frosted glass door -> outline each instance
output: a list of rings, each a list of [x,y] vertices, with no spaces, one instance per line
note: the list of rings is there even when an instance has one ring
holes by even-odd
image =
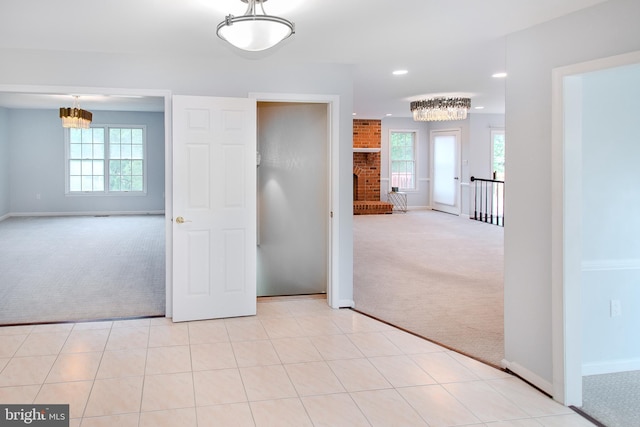
[[[432,208],[439,211],[460,215],[459,200],[459,176],[460,172],[459,151],[459,131],[442,132],[432,132],[432,139],[433,176],[432,185]]]
[[[327,113],[327,104],[285,103],[258,103],[258,147],[260,162],[258,169],[258,238],[257,261],[257,296],[309,294],[326,292],[327,282],[327,235],[329,215],[328,202],[327,156],[328,152]]]

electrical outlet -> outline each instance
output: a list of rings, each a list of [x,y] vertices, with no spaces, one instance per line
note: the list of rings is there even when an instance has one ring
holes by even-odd
[[[610,303],[610,313],[611,317],[614,317],[621,316],[621,304],[620,300],[611,300]]]

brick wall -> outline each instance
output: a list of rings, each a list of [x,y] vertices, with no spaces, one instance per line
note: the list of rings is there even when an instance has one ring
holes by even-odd
[[[380,153],[353,153],[354,184],[354,201],[380,201],[380,170],[381,160]],[[381,120],[373,120],[353,119],[353,148],[381,148]]]

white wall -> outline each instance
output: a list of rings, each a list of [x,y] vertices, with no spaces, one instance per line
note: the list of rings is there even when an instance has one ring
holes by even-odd
[[[640,3],[635,0],[611,0],[599,5],[508,36],[506,46],[507,79],[506,86],[506,171],[508,186],[505,210],[508,214],[505,231],[505,360],[522,375],[547,391],[551,391],[553,378],[552,357],[551,230],[551,77],[553,68],[640,49],[640,27],[636,22],[640,12]]]
[[[9,167],[10,163],[9,154],[9,128],[8,109],[0,107],[0,218],[1,218],[9,213],[10,199],[9,187],[10,183]]]
[[[450,122],[416,122],[411,118],[394,118],[390,117],[382,119],[381,192],[381,200],[386,200],[386,195],[390,188],[389,179],[389,130],[418,130],[418,191],[407,193],[408,207],[430,207],[430,175],[431,171],[430,146],[430,130],[461,129],[461,211],[462,215],[469,215],[471,203],[470,177],[491,178],[491,128],[504,128],[504,114],[485,114],[471,113],[466,120]]]
[[[463,159],[468,159],[468,167],[466,171],[463,168],[463,179],[468,182],[471,176],[479,178],[492,179],[491,136],[491,131],[500,129],[504,130],[505,124],[505,115],[501,114],[470,114],[469,140],[468,149]],[[508,148],[508,141],[506,143]]]
[[[640,342],[637,338],[637,329],[640,324],[640,261],[640,219],[635,213],[640,209],[640,199],[638,195],[640,147],[640,128],[637,124],[640,113],[640,64],[585,74],[582,78],[582,219],[582,346],[583,374],[601,374],[640,368]],[[610,300],[618,300],[621,305],[621,316],[611,317]]]
[[[98,124],[112,124],[125,125],[129,124],[146,125],[147,191],[146,195],[110,195],[106,196],[92,195],[65,195],[65,166],[64,133],[57,110],[10,109],[8,123],[9,131],[10,175],[11,179],[10,192],[10,214],[40,214],[110,212],[124,213],[129,212],[143,213],[164,211],[164,145],[164,113],[155,113],[93,111],[93,123]]]
[[[352,138],[353,78],[351,65],[283,63],[276,54],[258,61],[236,57],[217,58],[204,55],[194,56],[159,56],[151,54],[127,54],[5,49],[0,49],[3,65],[0,69],[0,85],[48,85],[167,90],[174,94],[216,96],[247,97],[249,93],[280,93],[336,95],[340,97],[340,135],[339,194],[340,211],[337,218],[339,222],[340,290],[339,300],[352,301],[353,288],[352,187]]]

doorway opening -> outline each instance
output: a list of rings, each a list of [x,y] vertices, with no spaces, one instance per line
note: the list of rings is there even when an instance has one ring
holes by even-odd
[[[29,138],[26,133],[34,131],[37,135],[29,140],[46,142],[32,154],[27,165],[32,164],[34,154],[44,156],[37,170],[26,168],[30,177],[11,190],[14,203],[4,216],[24,222],[46,222],[59,224],[40,237],[58,235],[63,228],[69,232],[61,237],[72,240],[72,248],[64,247],[65,253],[74,248],[73,255],[62,257],[62,251],[49,250],[40,261],[29,263],[30,276],[34,277],[33,286],[44,286],[44,292],[27,292],[18,304],[29,304],[29,295],[48,295],[53,280],[38,280],[38,275],[47,277],[47,272],[37,270],[45,261],[57,256],[61,260],[47,265],[55,268],[63,286],[56,286],[56,291],[72,305],[71,296],[87,298],[87,304],[79,303],[67,316],[63,308],[55,312],[52,308],[58,304],[48,301],[47,308],[30,317],[21,314],[19,323],[92,320],[166,314],[166,283],[165,252],[170,238],[164,222],[167,151],[167,119],[168,92],[120,89],[0,85],[1,105],[10,110],[15,129],[22,129],[12,137]],[[145,158],[148,179],[144,197],[116,194],[107,196],[65,194],[65,145],[57,109],[65,103],[69,93],[83,93],[83,107],[94,111],[94,121],[97,125],[112,123],[145,125],[147,130],[147,142]],[[146,283],[153,294],[152,310],[137,310],[134,303],[126,310],[117,303],[108,302],[131,291],[137,292],[138,288],[119,278],[109,282],[108,278],[118,276],[129,260],[121,259],[121,263],[111,255],[103,252],[100,260],[93,264],[86,258],[102,245],[95,242],[116,237],[105,230],[115,221],[128,226],[137,222],[136,231],[152,230],[153,252],[154,262],[132,264],[136,276],[148,267],[147,276],[154,278]],[[120,250],[140,248],[136,255],[146,256],[144,247],[147,243],[143,235],[133,246],[121,242]],[[38,126],[23,127],[18,119],[28,115],[42,118]],[[105,260],[111,260],[112,269],[101,275],[98,269],[105,265]],[[87,265],[85,276],[75,274],[79,265]],[[82,240],[69,237],[80,228]],[[124,293],[113,289],[121,285],[129,286]],[[82,287],[77,293],[70,287],[73,282]],[[82,250],[80,243],[89,245],[93,252]],[[100,228],[81,225],[100,222]],[[103,305],[114,304],[114,311],[100,305],[101,300]],[[12,156],[25,157],[12,149]],[[145,203],[142,199],[154,199],[153,203]],[[15,173],[14,167],[2,173]],[[64,280],[66,268],[71,275]],[[22,273],[20,287],[27,275]],[[49,239],[51,245],[60,243]],[[140,296],[131,296],[131,302]],[[107,284],[116,282],[120,284],[113,286]]]
[[[587,377],[640,371],[640,348],[637,344],[635,328],[640,319],[634,308],[640,301],[635,279],[639,270],[640,248],[633,239],[627,239],[640,227],[640,223],[630,214],[637,206],[636,169],[638,131],[635,122],[640,106],[637,101],[640,76],[640,51],[628,54],[555,69],[553,85],[554,93],[552,160],[552,188],[554,196],[552,206],[553,243],[552,270],[554,351],[553,356],[554,380],[554,397],[567,405],[582,407],[585,412],[607,425],[627,425],[589,412],[585,386]],[[635,396],[636,402],[626,407],[637,407],[640,396]],[[615,111],[605,106],[616,105]]]
[[[315,205],[316,213],[320,212],[319,217],[314,214],[316,226],[324,230],[324,238],[317,231],[314,236],[321,245],[324,241],[325,262],[314,263],[315,279],[309,282],[317,284],[313,292],[322,289],[321,281],[324,281],[324,291],[328,305],[333,308],[353,305],[340,299],[338,274],[340,265],[339,252],[339,214],[340,210],[339,189],[340,176],[339,171],[339,97],[334,95],[250,93],[248,97],[256,99],[258,105],[273,107],[262,112],[272,112],[281,110],[292,110],[306,117],[310,127],[323,136],[321,139],[317,135],[309,137],[315,154],[325,159],[324,166],[316,172],[322,176],[322,180],[311,180],[319,193],[313,196],[297,195],[298,201],[304,201],[309,205]],[[317,159],[308,154],[299,160],[294,156],[283,156],[291,158],[286,169],[290,170],[314,163]],[[275,129],[292,120],[286,114],[282,114],[279,120],[274,122]],[[303,128],[296,129],[300,137],[307,138]],[[275,130],[266,130],[271,138],[279,133]],[[279,150],[284,149],[276,144],[272,146]],[[320,269],[324,270],[324,279],[320,279],[323,275]],[[264,159],[259,155],[261,165]],[[258,217],[263,215],[258,211]],[[260,120],[257,127],[261,127]],[[260,228],[257,233],[260,237]],[[260,239],[259,244],[263,244]]]
[[[326,105],[314,103],[257,102],[258,132],[257,213],[257,297],[272,296],[318,294],[326,294],[328,267],[328,225],[327,217],[329,201],[328,160],[328,121]]]

